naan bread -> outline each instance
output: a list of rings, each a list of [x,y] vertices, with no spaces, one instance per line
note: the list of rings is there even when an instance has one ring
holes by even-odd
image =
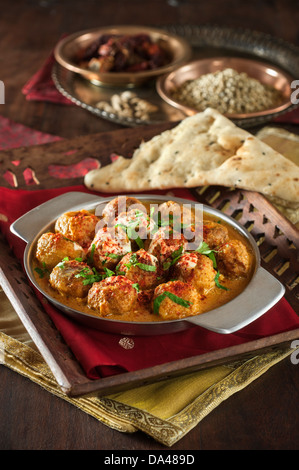
[[[209,185],[220,185],[239,188],[261,192],[265,195],[277,198],[282,204],[295,207],[299,206],[299,167],[263,142],[246,131],[238,127],[232,122],[217,111],[211,108],[185,119],[174,128],[166,131],[141,144],[139,148],[135,150],[132,159],[120,157],[112,163],[102,168],[90,171],[85,177],[85,183],[88,188],[99,191],[118,193],[182,187],[188,188]]]

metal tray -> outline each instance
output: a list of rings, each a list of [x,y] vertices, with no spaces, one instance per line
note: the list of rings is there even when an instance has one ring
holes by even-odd
[[[261,351],[273,350],[283,345],[289,345],[295,339],[299,338],[299,329],[287,331],[200,355],[132,372],[128,372],[96,380],[89,379],[36,296],[21,264],[10,249],[3,235],[0,239],[0,283],[24,325],[52,371],[62,391],[70,396],[79,396],[94,393],[101,395],[188,373],[252,356]],[[297,256],[299,245],[298,231],[267,199],[257,193],[212,186],[193,189],[193,196],[200,202],[215,208],[235,219],[251,233],[259,247],[262,267],[279,280],[285,286],[285,297],[295,311],[299,313],[299,290],[298,275],[299,269]],[[91,155],[104,164],[108,163],[111,152],[130,157],[134,148],[142,141],[150,138],[172,124],[159,126],[147,126],[143,128],[121,129],[117,131],[94,134],[92,140],[89,135],[42,145],[9,150],[1,153],[3,168],[14,172],[14,179],[18,184],[14,191],[26,189],[33,192],[37,190],[68,187],[82,188],[83,176],[58,177],[49,172],[49,167],[65,160],[66,154],[70,166],[77,165]],[[30,167],[34,173],[34,182],[28,185],[24,180],[23,172]],[[12,188],[3,177],[0,182],[3,187]],[[18,166],[13,166],[12,161],[20,161]]]
[[[234,57],[247,58],[269,63],[280,68],[296,79],[299,75],[299,48],[282,40],[260,32],[242,29],[234,29],[211,25],[202,26],[192,25],[163,25],[163,29],[186,39],[192,48],[192,60],[216,57]],[[162,100],[156,90],[155,80],[142,87],[137,87],[133,89],[139,98],[147,100],[160,108],[147,122],[136,118],[132,119],[120,118],[117,114],[104,111],[95,106],[100,101],[110,102],[112,96],[122,92],[125,88],[113,87],[101,87],[94,85],[80,76],[63,68],[56,64],[51,75],[58,90],[73,103],[102,118],[123,125],[132,127],[147,124],[155,124],[167,121],[177,121],[183,119],[186,115]],[[296,105],[291,103],[287,108],[267,115],[250,117],[243,119],[234,119],[235,123],[241,127],[248,128],[268,122],[275,117],[293,109]]]

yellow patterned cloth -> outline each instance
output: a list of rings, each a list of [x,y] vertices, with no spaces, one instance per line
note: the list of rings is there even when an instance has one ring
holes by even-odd
[[[0,363],[28,378],[48,391],[72,404],[104,424],[121,432],[133,433],[140,430],[165,446],[170,447],[184,436],[222,402],[251,383],[273,366],[290,355],[294,351],[288,347],[282,348],[241,361],[204,370],[198,372],[136,388],[102,397],[96,395],[77,398],[70,398],[61,391],[51,371],[29,336],[10,304],[4,293],[0,290],[0,303],[1,307],[0,324]],[[169,397],[176,397],[171,401]]]

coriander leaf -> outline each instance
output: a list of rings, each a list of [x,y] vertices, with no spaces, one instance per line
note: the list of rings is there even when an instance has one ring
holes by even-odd
[[[203,254],[207,256],[211,259],[213,263],[213,266],[216,270],[217,264],[215,256],[215,250],[211,249],[207,243],[203,241],[202,241],[198,248],[195,251],[201,254]]]
[[[137,255],[134,253],[133,253],[130,258],[129,262],[132,264],[136,264],[138,261]]]
[[[180,247],[171,254],[171,257],[174,259],[181,255],[183,251],[183,245],[180,246]]]
[[[206,242],[202,241],[199,246],[195,251],[202,254],[208,254],[212,251],[209,246]]]
[[[127,227],[123,224],[120,223],[118,223],[120,224],[116,224],[115,227],[121,227],[125,232]]]
[[[57,267],[61,267],[59,268],[64,269],[65,265],[64,266],[65,261],[69,261],[69,259],[70,258],[66,257],[62,259],[62,261],[57,264]]]
[[[96,246],[94,245],[96,244],[92,244],[91,251],[88,259],[88,263],[91,263],[89,264],[93,263],[94,254]]]
[[[123,271],[120,271],[120,265],[117,265],[115,269],[117,275],[124,275],[127,274]]]
[[[168,262],[164,262],[163,265],[163,270],[168,270],[172,264],[172,262],[170,261],[166,261]]]
[[[162,302],[166,297],[166,293],[164,291],[164,293],[158,296],[154,299],[153,306],[153,310],[154,314],[159,314],[159,309]]]
[[[107,257],[114,259],[118,259],[119,257],[120,256],[114,253],[110,253],[106,252],[105,255]]]
[[[181,245],[178,249],[174,251],[171,255],[172,260],[171,261],[167,261],[163,263],[163,270],[165,270],[169,269],[169,267],[176,263],[177,260],[182,256],[183,252],[183,245]]]
[[[136,264],[135,262],[135,266],[137,266],[141,269],[145,271],[149,271],[153,272],[157,270],[156,266],[150,265],[145,264],[137,262]]]
[[[131,226],[127,226],[129,227],[126,227],[126,232],[129,239],[132,239],[133,238],[134,230],[135,227]]]
[[[46,266],[45,262],[42,263],[43,267],[42,268],[38,267],[34,269],[39,275],[39,276],[42,280],[46,274],[50,274],[50,273]]]
[[[138,235],[136,239],[137,240],[135,240],[137,244],[140,249],[144,248],[144,244],[142,240]]]
[[[37,268],[34,269],[34,271],[35,271],[39,274],[40,278],[43,278],[45,273],[44,272],[42,269],[37,267]]]
[[[228,288],[220,284],[219,281],[220,272],[218,271],[214,279],[215,281],[215,283],[217,287],[222,289],[225,290],[229,290]]]
[[[168,291],[165,291],[165,292],[155,298],[153,308],[153,310],[155,314],[159,314],[159,309],[161,304],[163,300],[167,297],[174,302],[184,307],[189,308],[191,304],[190,302],[183,299]]]
[[[104,268],[105,273],[106,273],[105,277],[110,277],[115,275],[114,271],[111,270],[107,268]]]
[[[92,284],[95,282],[98,282],[102,280],[103,279],[103,275],[99,274],[95,269],[95,267],[91,272],[90,268],[86,267],[88,268],[83,268],[79,273],[74,276],[77,278],[83,277],[83,285],[87,285]]]
[[[138,293],[140,292],[140,288],[138,283],[134,283],[133,285],[132,283],[132,287],[134,287]]]

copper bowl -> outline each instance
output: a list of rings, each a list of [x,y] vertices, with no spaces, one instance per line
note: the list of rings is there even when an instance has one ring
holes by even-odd
[[[112,26],[99,28],[75,33],[61,40],[57,45],[54,51],[54,55],[57,62],[67,69],[84,77],[88,80],[97,85],[120,86],[134,86],[142,84],[150,79],[170,72],[189,60],[191,56],[191,49],[187,41],[175,35],[159,29],[141,26]],[[128,35],[140,34],[141,32],[149,35],[153,41],[157,43],[168,53],[170,60],[166,65],[155,69],[139,72],[114,72],[104,73],[92,71],[79,65],[80,58],[87,47],[89,46],[103,34]]]
[[[235,114],[225,114],[229,119],[245,119],[266,116],[275,115],[287,110],[292,104],[290,100],[292,91],[291,88],[291,83],[294,78],[289,74],[271,64],[251,59],[227,57],[214,57],[206,59],[198,60],[184,65],[169,73],[159,78],[156,85],[158,93],[162,99],[188,116],[193,115],[201,110],[187,106],[183,103],[175,100],[172,95],[175,90],[188,80],[194,80],[206,74],[229,68],[233,69],[239,73],[245,72],[248,76],[257,80],[265,85],[271,86],[280,92],[282,99],[278,106],[260,111],[251,113]]]

